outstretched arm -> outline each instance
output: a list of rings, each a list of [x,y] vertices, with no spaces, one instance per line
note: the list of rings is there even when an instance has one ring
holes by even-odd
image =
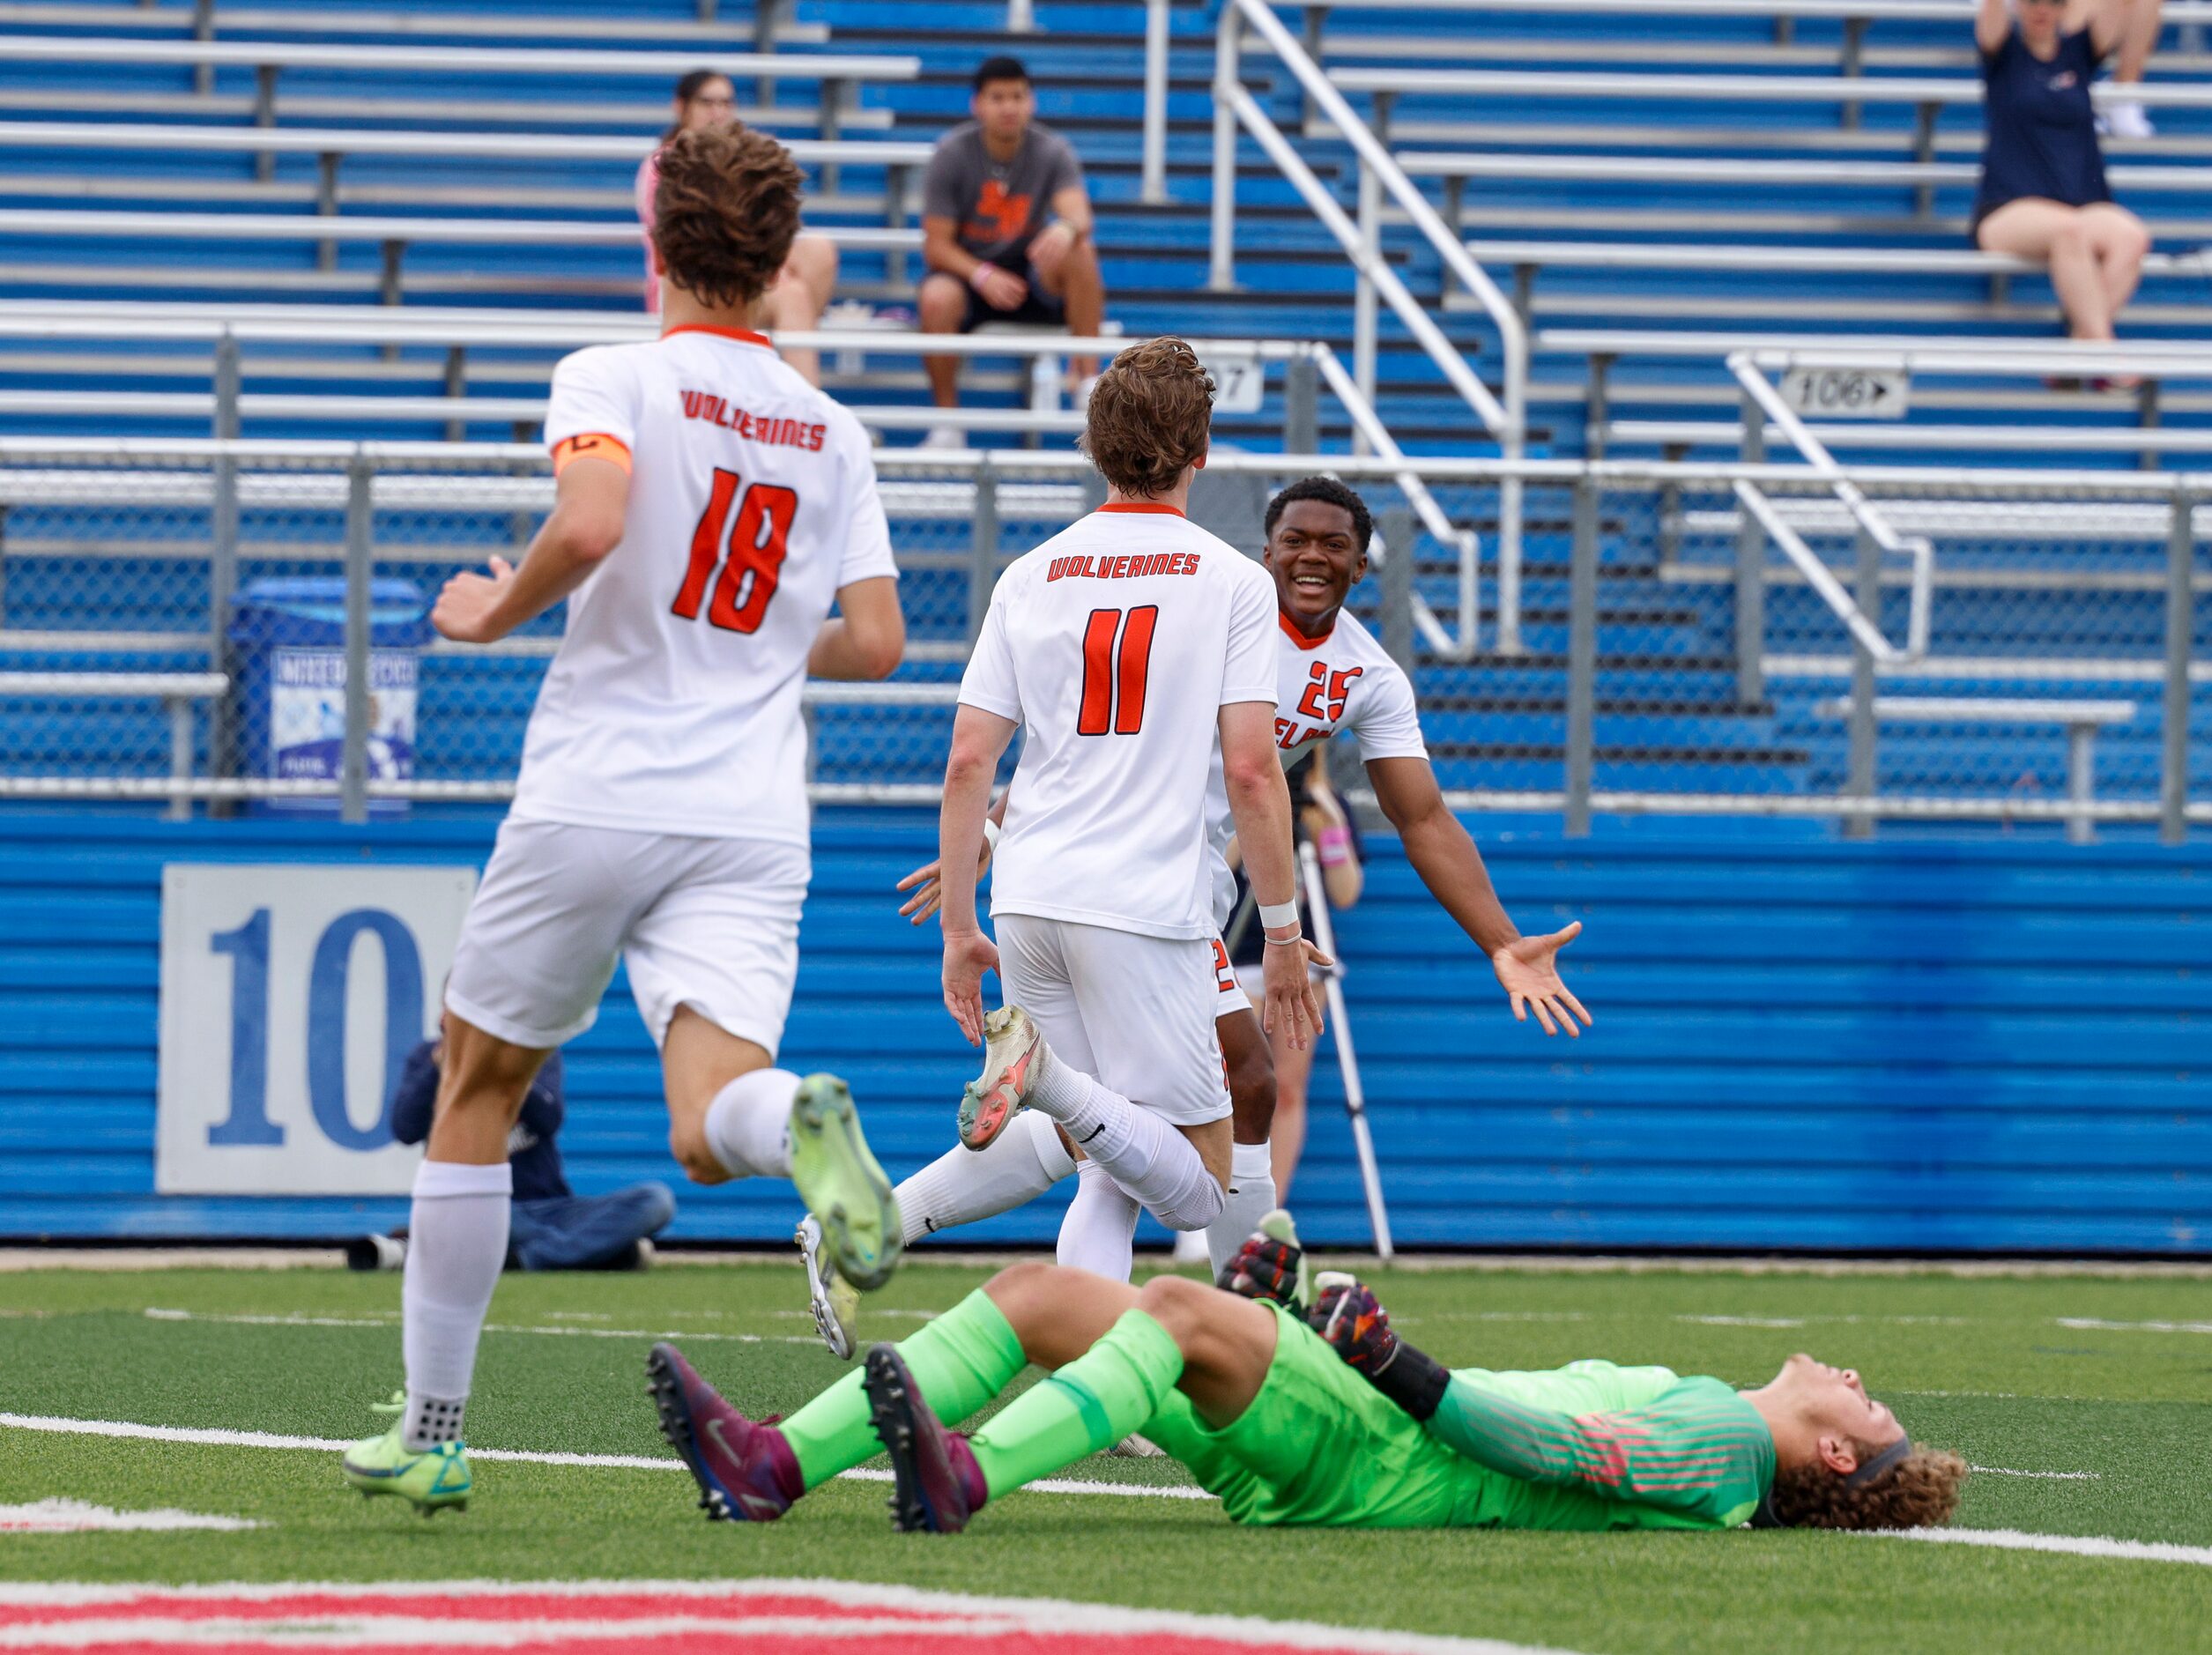
[[[1399,834],[1408,858],[1434,897],[1489,958],[1517,1020],[1525,1020],[1531,1007],[1548,1035],[1563,1027],[1571,1037],[1593,1020],[1558,975],[1556,956],[1580,931],[1579,921],[1549,935],[1525,939],[1503,908],[1473,840],[1446,805],[1428,759],[1405,757],[1372,760],[1367,768],[1380,808]]]
[[[1398,1337],[1371,1291],[1349,1276],[1329,1272],[1317,1280],[1319,1294],[1308,1319],[1341,1357],[1454,1451],[1488,1469],[1531,1484],[1579,1488],[1606,1497],[1711,1515],[1716,1494],[1729,1482],[1716,1470],[1722,1460],[1756,1454],[1757,1419],[1714,1416],[1695,1438],[1637,1407],[1578,1415],[1511,1397],[1454,1373]]]

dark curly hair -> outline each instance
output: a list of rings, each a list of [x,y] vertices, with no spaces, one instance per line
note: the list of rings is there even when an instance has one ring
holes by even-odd
[[[786,260],[799,226],[801,170],[783,145],[764,132],[715,128],[679,132],[660,151],[653,240],[669,279],[705,304],[724,309],[750,302],[765,292]]]
[[[1295,481],[1280,491],[1269,501],[1264,515],[1264,534],[1270,538],[1287,507],[1301,501],[1315,501],[1344,508],[1352,520],[1355,547],[1362,555],[1368,551],[1373,528],[1370,511],[1360,495],[1338,479],[1316,474]]]
[[[1916,1443],[1908,1456],[1867,1481],[1856,1486],[1817,1461],[1778,1471],[1769,1498],[1774,1518],[1783,1526],[1852,1530],[1905,1529],[1943,1525],[1954,1515],[1968,1466],[1959,1455]],[[1857,1442],[1855,1448],[1861,1465],[1881,1452],[1881,1445]]]
[[[1172,491],[1184,471],[1207,453],[1214,383],[1189,344],[1167,336],[1125,348],[1095,382],[1088,404],[1087,427],[1080,446],[1107,481],[1122,494],[1139,499],[1153,499]]]

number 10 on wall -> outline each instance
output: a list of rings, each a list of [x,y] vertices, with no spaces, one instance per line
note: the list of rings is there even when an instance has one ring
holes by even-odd
[[[372,1195],[405,1192],[420,1151],[391,1144],[386,1122],[388,1096],[405,1052],[435,1028],[440,991],[477,878],[471,868],[173,865],[164,870],[157,1190],[163,1193]]]

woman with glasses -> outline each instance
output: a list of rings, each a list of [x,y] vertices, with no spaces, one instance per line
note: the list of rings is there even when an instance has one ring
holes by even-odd
[[[838,271],[838,250],[826,236],[803,231],[795,238],[789,256],[767,299],[764,318],[771,333],[815,330],[832,298]],[[676,83],[672,98],[672,122],[661,137],[664,145],[680,130],[738,124],[734,85],[728,77],[711,70],[699,70],[689,72]],[[651,234],[655,219],[660,153],[657,148],[642,160],[635,178],[635,200],[646,244],[645,309],[657,315],[660,308],[659,271],[653,260]],[[821,377],[818,351],[784,346],[778,353],[810,382],[819,385]]]

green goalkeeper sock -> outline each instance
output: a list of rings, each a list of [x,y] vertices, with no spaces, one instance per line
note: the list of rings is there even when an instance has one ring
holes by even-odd
[[[1184,1355],[1164,1327],[1148,1314],[1132,1309],[1086,1354],[1063,1367],[1016,1399],[969,1440],[992,1498],[1110,1446],[1143,1425],[1172,1391],[1184,1369]]]
[[[996,1397],[1027,1365],[1020,1340],[996,1303],[980,1289],[896,1346],[930,1406],[947,1426],[957,1425]],[[857,1367],[779,1425],[809,1489],[881,1451],[863,1386],[863,1371]]]

